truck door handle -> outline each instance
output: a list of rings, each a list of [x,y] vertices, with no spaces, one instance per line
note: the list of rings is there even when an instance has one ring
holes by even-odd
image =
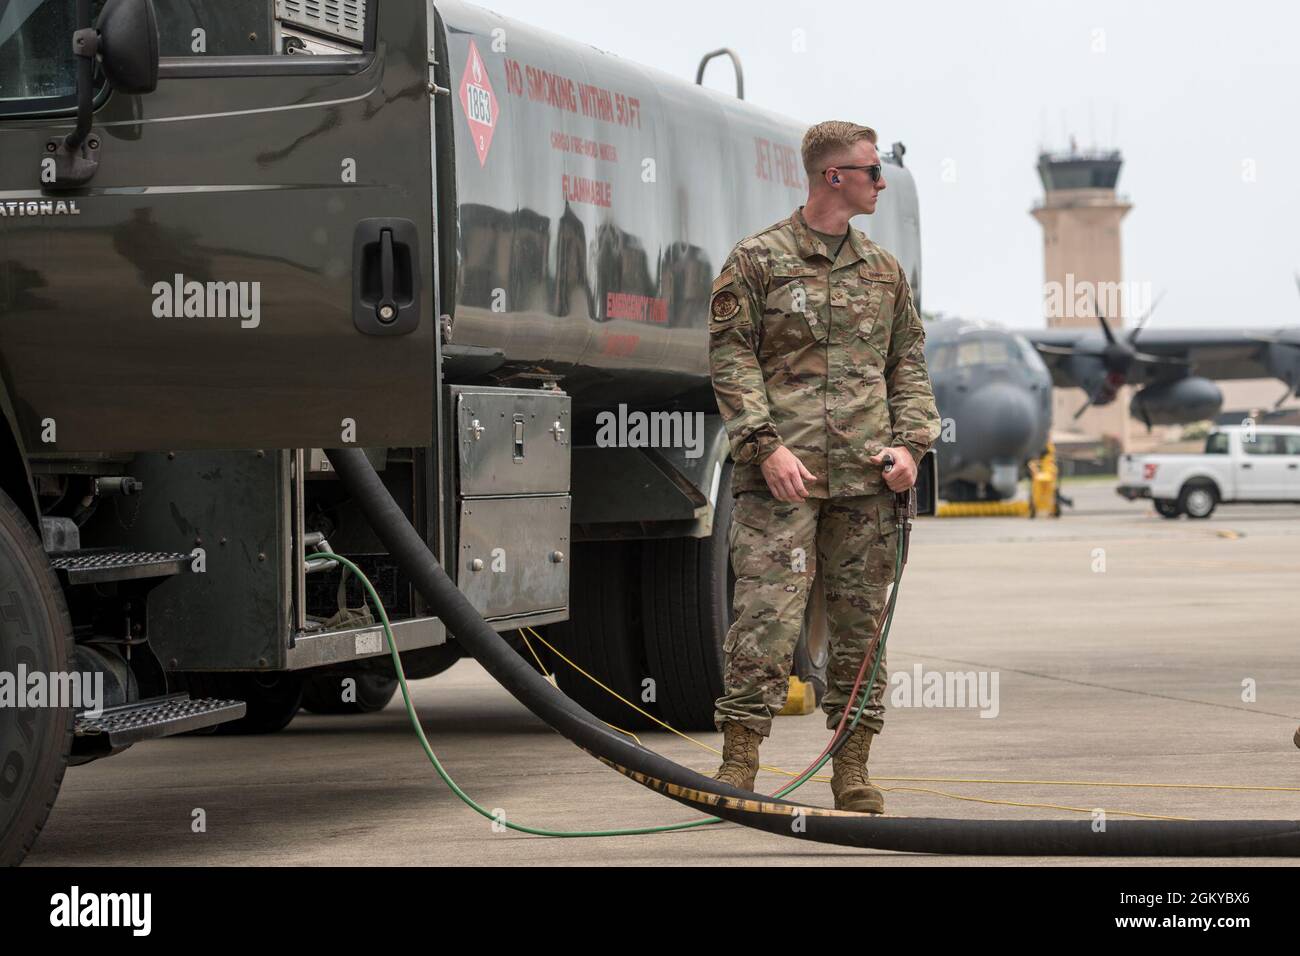
[[[1296,470],[1300,468],[1300,464],[1294,463],[1289,463],[1286,467],[1290,470]]]
[[[1250,469],[1253,467],[1251,463],[1247,462],[1243,462],[1241,465],[1241,469]]]
[[[421,264],[418,245],[418,232],[413,221],[396,218],[372,218],[358,222],[354,238],[353,286],[354,290],[353,317],[355,327],[365,334],[386,336],[407,334],[419,327]]]
[[[396,319],[396,305],[394,297],[394,256],[392,231],[389,227],[381,231],[380,249],[381,297],[375,309],[377,318],[385,325]]]

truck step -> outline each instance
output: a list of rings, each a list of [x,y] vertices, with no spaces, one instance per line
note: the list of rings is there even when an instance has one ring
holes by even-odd
[[[196,730],[245,717],[247,706],[245,701],[209,699],[191,699],[187,693],[177,693],[111,708],[106,708],[96,717],[79,715],[74,722],[75,750],[112,750],[145,740],[164,737]]]
[[[188,570],[192,559],[191,555],[179,552],[146,552],[116,551],[108,549],[89,549],[51,555],[51,566],[68,585],[86,584],[170,576]]]

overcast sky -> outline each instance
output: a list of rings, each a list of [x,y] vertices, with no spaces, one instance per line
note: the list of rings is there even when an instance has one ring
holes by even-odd
[[[702,53],[726,44],[741,54],[747,100],[810,124],[821,119],[852,119],[875,127],[884,144],[902,140],[920,194],[926,310],[1042,328],[1042,230],[1027,212],[1042,193],[1035,166],[1040,147],[1064,148],[1073,134],[1081,147],[1119,147],[1125,157],[1118,188],[1135,206],[1123,222],[1124,278],[1166,293],[1152,320],[1153,327],[1300,325],[1300,300],[1294,275],[1300,264],[1300,5],[1281,2],[1115,2],[911,0],[876,4],[709,0],[612,1],[595,7],[587,0],[480,0],[479,5],[691,80]],[[727,92],[735,88],[726,61],[714,61],[705,82]],[[792,51],[794,30],[804,30],[806,52]]]

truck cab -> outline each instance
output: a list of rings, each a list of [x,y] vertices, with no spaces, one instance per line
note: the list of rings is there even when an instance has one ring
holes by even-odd
[[[463,503],[510,498],[526,472],[533,521],[507,572],[474,586],[482,611],[531,625],[564,616],[568,567],[551,561],[521,589],[515,572],[532,553],[567,551],[567,465],[530,452],[568,412],[562,392],[515,399],[518,390],[496,390],[479,410],[525,421],[516,429],[493,425],[460,469],[443,432],[459,426],[441,375],[440,181],[438,124],[450,118],[445,32],[431,3],[243,0],[38,0],[7,5],[0,17],[0,569],[8,609],[0,617],[0,671],[11,699],[19,677],[93,691],[0,707],[0,864],[19,860],[39,829],[67,766],[111,756],[147,739],[199,730],[270,732],[285,726],[300,710],[358,713],[384,706],[396,687],[372,606],[326,552],[348,554],[376,582],[413,675],[437,673],[460,657],[441,622],[426,609],[342,494],[321,448],[362,447],[436,556],[500,544],[487,507],[462,521]],[[477,462],[524,442],[530,454],[507,483],[462,478]]]

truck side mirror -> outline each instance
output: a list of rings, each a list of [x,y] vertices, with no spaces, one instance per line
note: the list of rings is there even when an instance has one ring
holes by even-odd
[[[159,41],[157,23],[151,0],[107,0],[96,24],[99,35],[99,53],[101,65],[106,78],[114,90],[129,94],[144,94],[156,90],[159,67]]]
[[[125,94],[150,93],[156,88],[159,68],[159,44],[157,24],[152,0],[107,0],[95,24],[77,29],[71,38],[77,59],[77,126],[65,137],[49,139],[41,159],[41,182],[44,189],[54,191],[81,187],[93,177],[98,169],[100,138],[91,133],[93,114],[93,67],[98,60],[110,87]],[[90,24],[90,0],[77,0],[77,24]],[[46,166],[53,162],[52,176]]]

